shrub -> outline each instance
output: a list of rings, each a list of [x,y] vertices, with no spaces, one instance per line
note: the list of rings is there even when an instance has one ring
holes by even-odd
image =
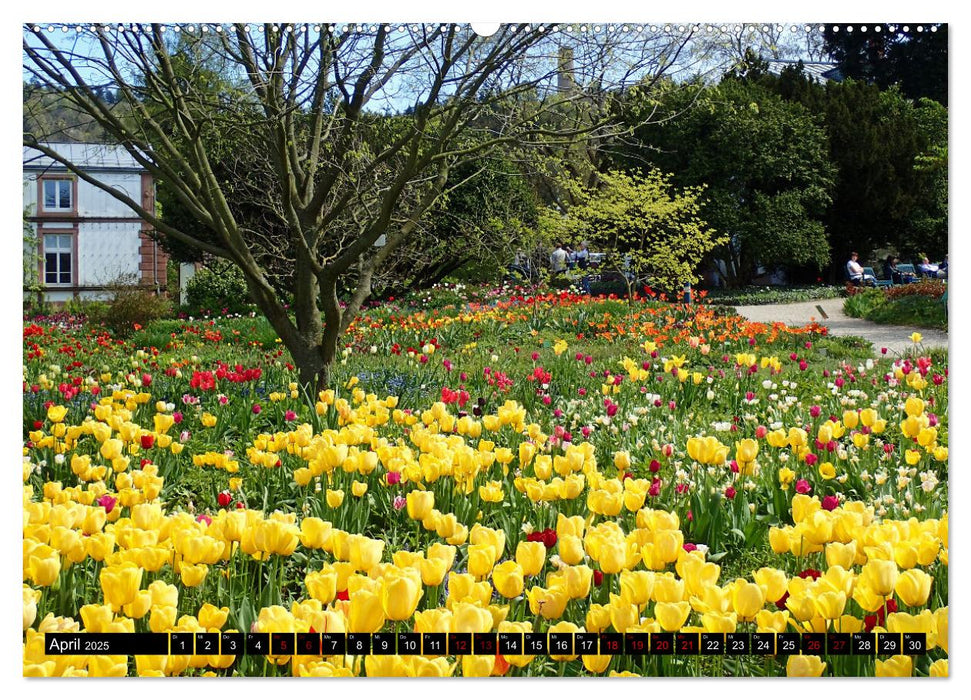
[[[84,316],[90,319],[104,319],[109,307],[109,302],[100,300],[71,299],[64,304],[63,311],[71,315],[78,316]]]
[[[858,289],[847,298],[844,304],[844,312],[851,317],[866,319],[876,323],[895,325],[908,325],[939,328],[946,328],[947,324],[945,309],[940,299],[946,287],[935,280],[909,285],[903,285],[886,290],[867,288]],[[908,288],[919,288],[915,293]]]
[[[894,300],[914,296],[920,296],[929,297],[933,299],[939,299],[945,292],[947,288],[946,284],[940,280],[927,279],[912,284],[902,285],[898,285],[887,290],[886,292],[888,299]]]
[[[248,311],[251,303],[248,290],[242,272],[234,265],[224,263],[199,270],[186,286],[187,310],[194,314],[223,314],[242,313]]]
[[[906,296],[900,299],[887,301],[887,303],[871,311],[867,318],[877,323],[897,325],[908,325],[937,328],[946,328],[946,317],[943,306],[938,300],[925,296]]]
[[[132,284],[132,280],[122,279],[110,286],[114,296],[109,302],[85,303],[84,310],[90,320],[107,326],[111,331],[120,336],[128,336],[154,320],[169,316],[172,312],[172,307],[168,299],[154,294],[151,290]]]
[[[710,305],[738,306],[791,303],[836,298],[844,295],[844,288],[836,286],[780,287],[770,286],[751,286],[738,289],[715,289],[707,290],[704,302]],[[846,295],[853,294],[848,289]]]
[[[882,290],[874,288],[864,288],[860,287],[855,289],[847,298],[844,304],[844,312],[849,316],[857,318],[869,318],[869,315],[876,309],[886,304],[887,301],[886,296]]]

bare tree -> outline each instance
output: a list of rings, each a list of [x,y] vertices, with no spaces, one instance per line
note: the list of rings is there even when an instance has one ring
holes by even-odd
[[[24,133],[24,143],[67,167],[79,177],[125,203],[165,235],[240,267],[251,295],[290,351],[304,384],[325,388],[342,334],[371,292],[372,281],[395,250],[415,236],[422,217],[445,193],[449,174],[456,166],[500,148],[523,149],[604,137],[611,129],[607,119],[571,120],[570,115],[607,92],[664,73],[682,38],[634,32],[595,33],[543,25],[505,25],[489,38],[457,25],[311,27],[304,25],[165,26],[90,27],[70,49],[39,27],[24,27],[24,68],[39,85],[60,91],[74,108],[90,117],[158,180],[163,180],[192,217],[195,227],[176,226],[60,154],[40,134]],[[281,224],[282,236],[242,222],[234,205],[236,196],[254,199]],[[287,300],[273,285],[264,262],[271,257],[292,266]],[[556,90],[563,46],[573,50],[573,90]],[[240,187],[232,176],[233,153],[246,153],[250,166],[243,176],[253,180]],[[217,65],[224,80],[216,84],[201,67]],[[107,86],[118,97],[113,105],[100,98]]]
[[[720,69],[718,73],[744,63],[749,51],[767,60],[796,60],[815,61],[820,60],[822,42],[820,33],[813,28],[807,32],[805,25],[765,23],[731,24],[706,25],[705,30],[697,33],[693,42],[691,54],[708,65],[716,66]]]

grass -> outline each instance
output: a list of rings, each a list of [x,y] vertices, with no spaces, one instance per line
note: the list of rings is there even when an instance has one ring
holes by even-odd
[[[879,324],[908,326],[947,330],[947,318],[944,305],[939,299],[921,295],[914,295],[895,298],[890,298],[884,291],[877,289],[868,289],[849,297],[844,304],[844,312],[851,317],[866,319]]]

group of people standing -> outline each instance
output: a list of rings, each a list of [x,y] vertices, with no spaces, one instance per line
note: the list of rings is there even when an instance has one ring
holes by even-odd
[[[551,271],[554,275],[564,273],[575,268],[582,270],[588,269],[590,265],[590,254],[587,241],[583,241],[575,251],[570,245],[559,241],[550,256]]]

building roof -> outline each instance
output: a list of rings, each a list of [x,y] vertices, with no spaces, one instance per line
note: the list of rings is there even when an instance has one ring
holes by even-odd
[[[803,69],[806,75],[824,84],[830,81],[840,82],[844,77],[837,64],[830,62],[822,62],[802,61]],[[768,68],[771,73],[778,75],[786,68],[792,67],[801,62],[797,60],[779,60],[768,60]]]
[[[137,172],[144,172],[145,168],[139,164],[124,147],[116,145],[77,143],[47,143],[43,145],[52,149],[74,164],[88,170],[103,170]],[[23,147],[23,170],[66,171],[64,166],[31,147]]]

